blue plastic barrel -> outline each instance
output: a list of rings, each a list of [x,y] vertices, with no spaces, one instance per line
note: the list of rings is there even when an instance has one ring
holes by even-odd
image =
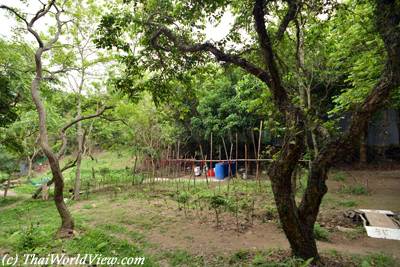
[[[226,175],[225,174],[225,168],[224,163],[217,163],[215,166],[215,177],[220,180],[223,180],[224,179]]]

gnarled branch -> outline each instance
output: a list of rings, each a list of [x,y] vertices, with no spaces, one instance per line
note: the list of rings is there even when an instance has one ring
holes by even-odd
[[[164,47],[159,45],[158,41],[159,37],[163,35],[167,37],[175,46],[178,50],[185,53],[204,52],[209,52],[213,54],[217,60],[233,64],[240,67],[250,73],[254,75],[260,79],[268,85],[270,82],[270,78],[267,72],[261,68],[243,58],[239,56],[226,53],[209,42],[194,44],[189,44],[184,41],[179,39],[178,36],[165,26],[161,25],[156,25],[160,28],[151,36],[150,42],[153,47],[167,51],[172,51],[172,49],[168,47]]]

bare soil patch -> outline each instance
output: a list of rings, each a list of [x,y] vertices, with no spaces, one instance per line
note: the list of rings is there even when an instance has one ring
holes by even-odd
[[[235,217],[227,212],[222,215],[222,225],[217,229],[212,211],[197,212],[189,209],[187,218],[175,201],[165,195],[158,198],[156,194],[150,199],[143,199],[127,196],[113,201],[104,197],[97,200],[82,201],[72,206],[73,213],[79,213],[86,216],[90,225],[95,226],[106,224],[118,225],[124,227],[130,231],[136,231],[144,235],[146,241],[153,244],[152,249],[159,252],[177,249],[181,249],[197,255],[202,255],[208,257],[212,255],[229,255],[243,249],[254,251],[270,249],[289,249],[289,244],[277,221],[273,219],[268,221],[263,220],[261,214],[256,214],[253,225],[246,224],[242,227],[240,232],[236,231],[236,224]],[[400,211],[400,170],[381,171],[361,170],[345,171],[346,177],[345,181],[340,182],[330,179],[328,184],[333,203],[322,208],[319,223],[329,230],[329,241],[319,241],[318,245],[321,251],[335,251],[347,254],[365,254],[381,252],[400,258],[400,242],[393,240],[374,239],[367,236],[360,226],[345,219],[342,214],[349,207],[340,207],[334,204],[344,198],[357,201],[357,208],[382,209],[388,209],[394,211]],[[361,184],[368,187],[368,195],[344,195],[338,191],[343,184],[348,185],[357,185]],[[336,230],[337,225],[355,229],[354,235]],[[119,232],[120,237],[128,240],[132,237]]]

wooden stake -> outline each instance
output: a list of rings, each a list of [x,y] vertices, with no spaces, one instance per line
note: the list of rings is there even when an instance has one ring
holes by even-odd
[[[238,155],[238,135],[236,132],[236,142],[235,146],[236,144],[235,151],[235,164],[236,162],[235,169],[236,176],[238,179],[238,161],[237,163]]]
[[[245,175],[247,180],[248,170],[248,164],[247,159],[248,155],[247,148],[247,142],[245,145]]]
[[[222,141],[223,141],[223,145],[226,157],[227,161],[229,159],[227,150],[226,145],[224,138],[221,137]]]
[[[263,122],[261,119],[260,123],[259,134],[258,145],[257,156],[256,173],[256,177],[258,181],[259,185],[260,190],[261,188],[261,183],[259,177],[259,166],[260,152],[261,144],[262,132]]]

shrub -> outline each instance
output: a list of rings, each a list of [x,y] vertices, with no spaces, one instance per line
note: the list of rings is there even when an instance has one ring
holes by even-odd
[[[230,264],[241,263],[239,262],[245,261],[251,256],[250,252],[246,250],[240,250],[238,251],[232,255],[229,261]]]
[[[340,190],[339,189],[340,193],[356,195],[366,195],[368,194],[368,190],[362,185],[355,185],[353,186],[342,186]]]
[[[322,227],[317,223],[314,226],[314,235],[317,240],[328,241],[329,239],[329,233],[326,229]]]
[[[343,201],[339,201],[338,204],[341,206],[350,208],[353,207],[357,206],[357,202],[353,200],[341,200]]]
[[[342,172],[336,172],[333,177],[333,180],[337,181],[344,182],[346,178],[345,174]]]
[[[389,256],[382,253],[375,253],[377,254],[373,254],[369,255],[362,259],[361,263],[361,267],[386,267],[397,266],[396,264],[396,260],[392,257]]]

